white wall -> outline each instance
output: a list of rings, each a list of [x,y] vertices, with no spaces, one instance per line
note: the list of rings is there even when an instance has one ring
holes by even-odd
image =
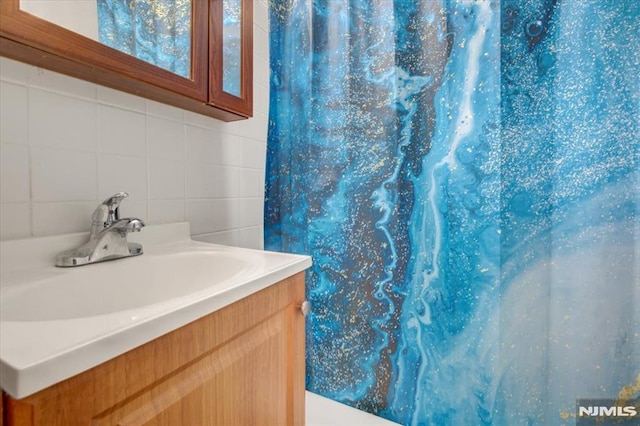
[[[0,57],[0,239],[5,240],[89,230],[91,213],[100,201],[117,191],[128,191],[131,195],[121,206],[121,215],[143,218],[149,225],[189,220],[193,235],[202,240],[262,249],[262,222],[268,103],[268,18],[266,0],[254,1],[254,118],[228,123]]]

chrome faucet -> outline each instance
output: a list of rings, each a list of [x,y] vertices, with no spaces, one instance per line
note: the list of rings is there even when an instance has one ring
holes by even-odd
[[[143,254],[142,245],[135,243],[128,243],[127,238],[128,232],[139,232],[145,225],[141,219],[133,218],[119,218],[119,203],[129,195],[125,192],[119,192],[102,202],[95,210],[92,215],[92,222],[89,241],[77,248],[59,254],[56,259],[55,266],[64,267],[77,266]]]

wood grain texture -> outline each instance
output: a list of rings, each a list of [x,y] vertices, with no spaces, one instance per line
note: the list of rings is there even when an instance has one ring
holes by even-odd
[[[33,406],[14,400],[5,394],[3,400],[4,419],[7,425],[16,426],[28,426],[33,424]]]
[[[304,298],[304,273],[294,276],[85,372],[21,400],[6,398],[5,404],[8,426],[141,425],[230,425],[304,425],[304,318],[298,310]]]
[[[192,2],[192,53],[190,78],[185,78],[124,53],[25,12],[19,10],[19,0],[1,0],[0,5],[0,55],[137,95],[226,121],[240,120],[252,116],[252,110],[245,109],[241,111],[232,103],[228,103],[225,99],[211,99],[209,86],[210,78],[209,38],[211,33],[222,33],[221,27],[209,28],[209,7],[214,0],[196,0]],[[252,86],[252,69],[242,72],[250,78],[243,80],[251,97]],[[253,20],[243,27],[252,46]],[[247,4],[250,11],[252,0],[245,0],[242,4]],[[245,66],[253,66],[249,60]]]

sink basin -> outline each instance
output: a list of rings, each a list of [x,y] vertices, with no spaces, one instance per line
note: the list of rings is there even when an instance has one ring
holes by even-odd
[[[61,320],[101,315],[142,307],[189,296],[193,297],[203,290],[211,287],[213,282],[218,287],[224,287],[229,281],[250,273],[261,262],[254,256],[218,250],[190,250],[177,253],[146,254],[138,258],[132,258],[68,269],[50,269],[42,276],[34,276],[33,271],[26,275],[14,277],[14,282],[23,281],[22,285],[13,285],[2,289],[2,298],[0,304],[0,319],[7,321],[44,321]]]

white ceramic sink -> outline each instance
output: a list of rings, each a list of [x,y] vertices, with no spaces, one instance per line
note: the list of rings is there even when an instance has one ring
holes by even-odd
[[[0,305],[0,319],[7,321],[46,321],[70,319],[101,315],[143,307],[198,294],[214,286],[221,288],[230,282],[250,273],[261,266],[262,259],[251,252],[237,253],[200,247],[186,247],[175,253],[175,247],[160,249],[146,255],[78,267],[50,269],[43,271],[10,274],[6,279],[12,279],[13,285],[3,287]]]
[[[87,234],[80,234],[0,242],[0,387],[15,398],[22,398],[97,365],[306,269],[311,265],[310,257],[221,246],[190,240],[188,223],[145,227],[140,233],[130,234],[130,241],[141,243],[144,248],[144,255],[70,268],[53,267],[56,254],[86,242]]]

